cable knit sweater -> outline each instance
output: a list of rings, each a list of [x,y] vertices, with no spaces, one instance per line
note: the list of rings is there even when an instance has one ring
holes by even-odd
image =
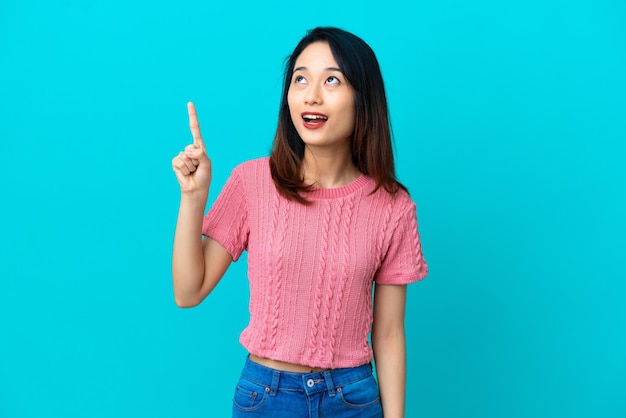
[[[244,250],[248,250],[248,272],[250,287],[250,323],[240,336],[240,341],[247,350],[257,356],[314,367],[332,368],[353,367],[372,361],[372,352],[368,339],[372,323],[372,282],[382,284],[405,284],[422,279],[427,273],[427,266],[422,254],[417,225],[415,204],[403,190],[392,196],[382,188],[371,194],[376,182],[364,174],[348,185],[329,189],[316,189],[304,195],[314,203],[308,206],[288,200],[279,195],[271,177],[268,157],[246,162],[236,167],[203,222],[203,235],[211,237],[223,245],[236,261]]]

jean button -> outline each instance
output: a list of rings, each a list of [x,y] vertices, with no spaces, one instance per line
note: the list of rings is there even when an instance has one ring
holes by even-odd
[[[315,383],[313,379],[308,379],[307,381],[307,385],[309,388],[313,387]]]

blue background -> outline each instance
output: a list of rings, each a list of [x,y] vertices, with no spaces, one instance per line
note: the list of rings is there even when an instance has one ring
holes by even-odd
[[[408,357],[407,417],[572,417],[626,417],[626,290],[625,277],[626,4],[621,0],[439,1],[344,1],[335,3],[166,1],[22,1],[0,2],[0,134],[2,174],[0,178],[0,417],[229,417],[233,389],[245,357],[237,337],[247,322],[246,260],[234,264],[218,287],[201,306],[187,311],[174,307],[169,260],[180,193],[169,162],[191,139],[187,127],[186,100],[196,102],[207,147],[214,163],[213,201],[234,165],[268,153],[276,124],[284,59],[309,27],[337,25],[362,36],[376,50],[386,82],[396,142],[398,172],[417,204],[424,251],[431,268],[428,279],[409,288],[407,315]]]

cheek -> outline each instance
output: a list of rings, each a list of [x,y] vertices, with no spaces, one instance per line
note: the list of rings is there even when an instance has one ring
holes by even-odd
[[[288,92],[287,99],[287,103],[289,110],[289,111],[292,116],[293,117],[295,109],[297,108],[296,103],[298,102],[294,99],[296,98],[296,94],[294,94],[291,90]]]
[[[355,113],[355,101],[352,95],[346,95],[338,102],[342,109],[342,112],[346,115],[354,115]]]
[[[291,112],[293,107],[294,101],[292,90],[289,90],[287,93],[287,104],[290,112]]]
[[[291,119],[294,123],[295,125],[295,117],[297,112],[295,110],[288,102],[288,111]]]
[[[355,103],[350,103],[350,104],[347,111],[350,116],[350,119],[354,122],[356,114],[356,110],[354,104]]]
[[[355,111],[354,106],[352,103],[350,106],[346,108],[345,118],[346,124],[346,129],[350,131],[350,133],[353,133],[355,127],[356,119],[356,115]]]
[[[343,109],[343,113],[347,121],[351,121],[351,123],[355,123],[355,116],[356,112],[354,103],[351,99],[350,101],[345,101]]]

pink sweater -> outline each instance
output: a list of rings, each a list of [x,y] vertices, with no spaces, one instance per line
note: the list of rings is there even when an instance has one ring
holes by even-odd
[[[250,285],[250,323],[240,336],[240,342],[249,352],[261,357],[315,367],[332,368],[353,367],[372,361],[372,352],[368,339],[372,323],[372,287],[374,281],[380,284],[405,284],[422,279],[427,273],[427,266],[423,257],[417,226],[415,205],[406,192],[400,192],[393,197],[382,188],[370,195],[376,182],[364,174],[350,184],[339,188],[314,190],[305,196],[315,203],[307,206],[285,199],[278,194],[270,174],[268,157],[246,162],[236,167],[203,222],[203,234],[212,237],[223,245],[236,261],[244,250],[248,250],[248,273]]]

